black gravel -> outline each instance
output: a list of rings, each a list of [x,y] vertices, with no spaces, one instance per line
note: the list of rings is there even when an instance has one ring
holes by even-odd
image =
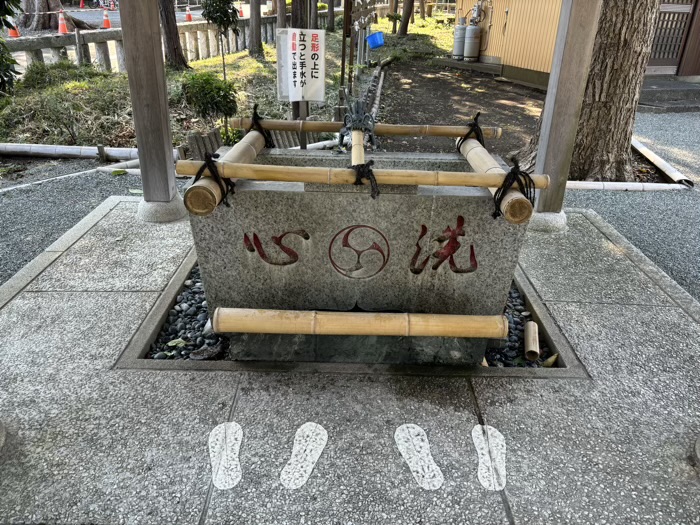
[[[137,196],[128,190],[140,190],[142,186],[140,176],[136,175],[124,175],[114,176],[109,173],[89,172],[89,173],[32,185],[28,187],[0,191],[0,276],[0,284],[2,284],[107,198],[113,195]],[[178,179],[179,186],[185,183],[184,179]]]
[[[184,284],[184,290],[177,296],[175,305],[170,311],[166,320],[160,331],[156,340],[151,346],[146,358],[165,360],[180,360],[184,359],[209,360],[219,359],[224,356],[229,346],[228,338],[214,334],[211,330],[207,330],[208,308],[198,265],[195,265]]]
[[[528,367],[533,368],[542,367],[543,362],[553,354],[541,338],[540,341],[540,358],[534,362],[526,361],[524,343],[524,327],[526,322],[532,320],[531,312],[527,311],[525,302],[518,289],[514,284],[509,292],[505,313],[509,323],[509,339],[501,346],[487,349],[486,359],[489,366],[500,367]]]

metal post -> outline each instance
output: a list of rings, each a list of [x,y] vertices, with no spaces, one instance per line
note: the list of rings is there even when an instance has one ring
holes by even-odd
[[[138,211],[139,217],[148,222],[167,222],[179,219],[187,214],[176,186],[173,158],[173,150],[169,119],[168,100],[162,51],[159,14],[157,2],[138,0],[122,0],[120,8],[125,55],[131,96],[133,115],[138,147],[144,197]]]
[[[553,60],[542,118],[535,169],[535,173],[545,173],[551,176],[551,185],[540,193],[536,209],[538,213],[532,217],[530,228],[543,231],[558,231],[566,228],[566,218],[562,211],[567,179],[569,173],[579,120],[600,13],[602,0],[564,0],[562,4]]]

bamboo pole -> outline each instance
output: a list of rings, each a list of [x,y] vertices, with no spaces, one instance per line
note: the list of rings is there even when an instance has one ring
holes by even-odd
[[[298,182],[335,185],[342,184],[353,184],[355,180],[355,172],[351,169],[344,168],[281,166],[252,164],[236,164],[224,162],[217,162],[218,171],[222,178],[228,178],[286,182]],[[479,187],[493,188],[501,186],[506,175],[504,171],[487,173],[434,171],[420,171],[389,169],[373,169],[378,184],[407,185]],[[181,176],[194,176],[203,163],[199,161],[185,161],[177,161],[177,173]],[[549,182],[548,175],[532,175],[536,188],[546,188]]]
[[[534,321],[529,321],[525,324],[524,333],[525,357],[528,361],[535,361],[539,358],[540,354],[538,326]]]
[[[407,125],[376,124],[374,128],[374,134],[381,136],[425,136],[448,137],[463,137],[470,129],[466,126]],[[263,129],[283,131],[308,132],[339,132],[343,126],[342,122],[319,121],[281,120],[264,119],[260,122]],[[249,129],[252,122],[250,118],[232,118],[229,122],[233,129]],[[502,129],[498,127],[481,127],[485,138],[500,138],[502,134]]]
[[[500,174],[505,175],[506,173],[498,163],[478,141],[473,139],[467,139],[460,147],[460,152],[475,171],[481,171],[491,174]],[[504,218],[509,222],[515,224],[522,224],[528,222],[533,213],[533,205],[524,195],[517,190],[511,189],[506,194],[500,205],[500,210]],[[492,194],[496,194],[493,186],[489,188]],[[541,189],[536,183],[536,188]]]
[[[337,312],[319,311],[275,310],[227,308],[217,308],[214,313],[212,325],[216,333],[264,333],[287,334],[328,335],[351,335],[478,338],[501,339],[508,336],[508,322],[504,315],[486,316],[392,313]]]
[[[365,163],[364,140],[364,130],[352,130],[352,138],[351,161],[351,165],[355,166],[360,165]]]
[[[184,195],[184,202],[187,209],[190,213],[201,216],[210,214],[222,200],[223,195],[219,186],[210,176],[202,178],[187,189]],[[246,163],[253,162],[265,145],[265,137],[257,131],[251,131],[222,157],[218,165],[225,165],[229,163],[242,162]],[[196,175],[198,168],[190,175]],[[204,165],[202,162],[197,162],[198,166]]]

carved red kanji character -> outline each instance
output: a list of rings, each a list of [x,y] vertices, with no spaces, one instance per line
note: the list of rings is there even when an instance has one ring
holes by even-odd
[[[422,249],[420,245],[421,240],[427,235],[428,231],[426,225],[421,225],[421,231],[416,246],[416,251],[410,263],[410,271],[415,274],[420,274],[426,267],[431,257],[438,260],[432,266],[432,270],[437,270],[445,261],[449,261],[449,265],[452,272],[460,274],[474,272],[478,266],[477,260],[475,255],[474,244],[470,245],[470,266],[466,268],[460,268],[454,260],[454,256],[462,246],[457,237],[465,237],[464,226],[464,218],[458,215],[457,222],[457,227],[454,229],[449,226],[444,230],[442,235],[438,236],[434,241],[440,243],[441,247],[425,258],[420,262],[418,262]]]
[[[248,233],[244,234],[244,246],[249,252],[253,252],[257,251],[262,260],[271,265],[282,266],[294,264],[299,260],[299,256],[297,252],[291,248],[281,243],[287,235],[296,235],[305,240],[309,240],[310,236],[305,230],[301,229],[283,233],[281,236],[272,236],[271,239],[274,244],[279,247],[281,251],[287,255],[290,259],[278,261],[271,260],[265,251],[257,234],[253,233],[252,243]]]

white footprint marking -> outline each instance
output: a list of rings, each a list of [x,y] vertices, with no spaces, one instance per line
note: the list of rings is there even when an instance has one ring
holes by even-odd
[[[472,430],[472,438],[477,451],[479,463],[478,470],[478,478],[481,484],[488,490],[496,491],[504,489],[506,484],[506,445],[504,436],[495,428],[487,425],[475,425]]]
[[[425,431],[420,427],[414,424],[405,424],[398,427],[395,432],[394,438],[400,453],[408,465],[415,480],[419,486],[426,490],[437,490],[444,484],[444,478],[440,469],[433,459],[430,450],[430,445]]]
[[[240,481],[242,477],[242,473],[239,458],[240,447],[242,442],[243,434],[242,428],[238,423],[232,422],[217,425],[210,433],[208,442],[209,448],[210,459],[212,467],[212,480],[214,485],[217,489],[224,490],[230,489],[236,486]]]
[[[297,429],[294,440],[292,454],[290,459],[281,472],[280,477],[280,481],[285,488],[292,489],[297,489],[303,486],[308,480],[327,443],[328,436],[327,432],[321,425],[311,422],[307,422]]]

